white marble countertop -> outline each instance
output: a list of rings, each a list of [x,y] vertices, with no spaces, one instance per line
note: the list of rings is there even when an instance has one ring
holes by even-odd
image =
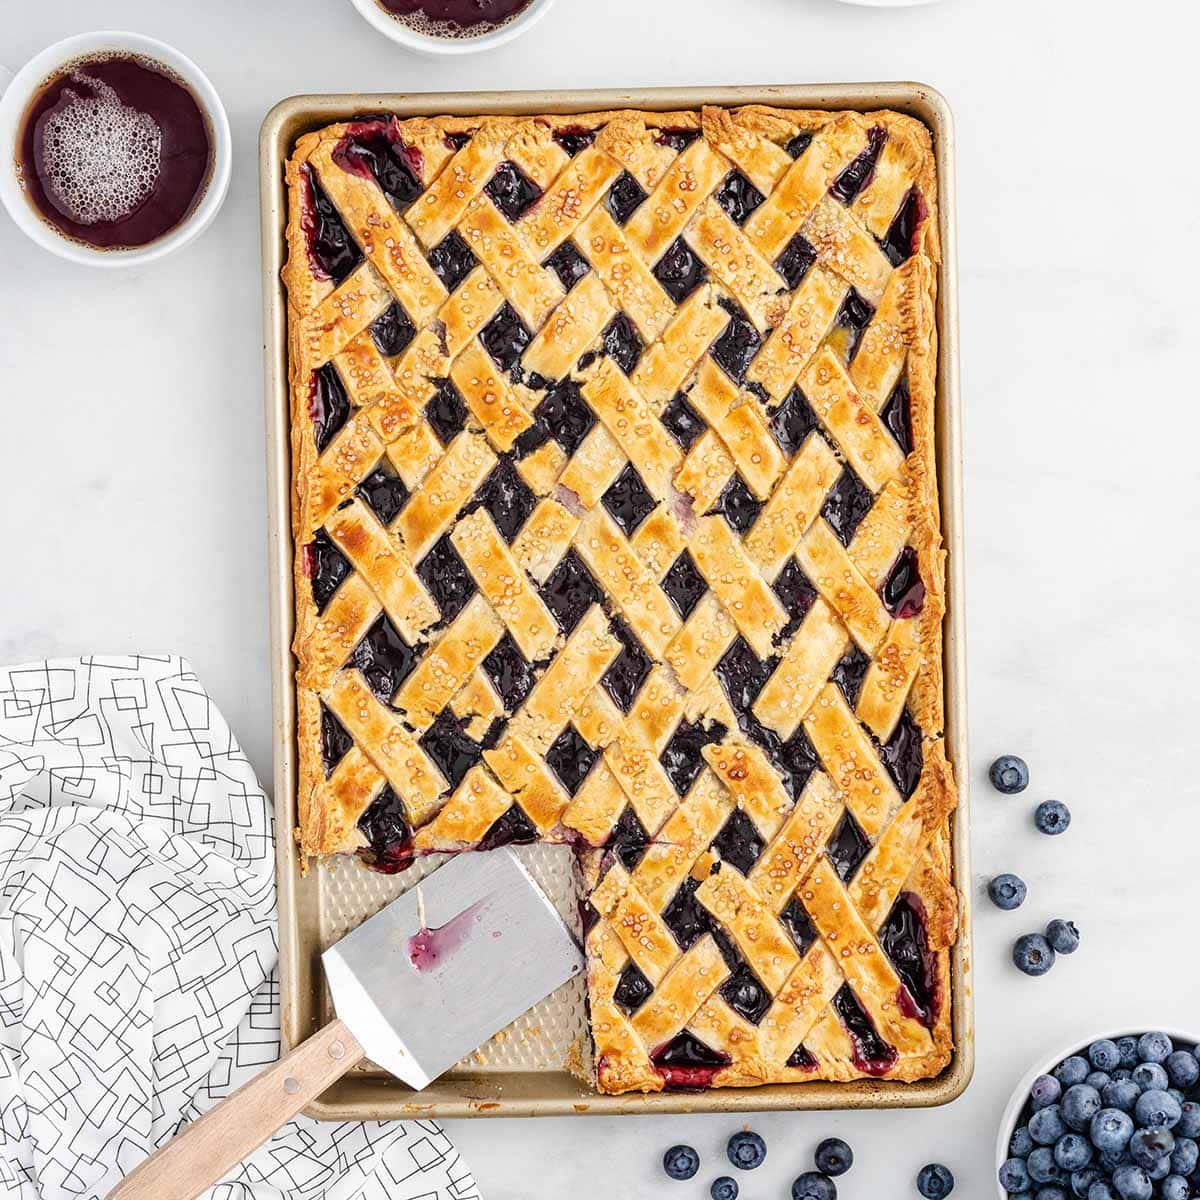
[[[226,102],[236,142],[233,187],[222,214],[200,241],[162,264],[126,273],[89,272],[44,255],[0,215],[0,493],[4,506],[0,662],[90,651],[169,649],[188,655],[266,780],[270,772],[256,139],[260,120],[275,100],[295,92],[922,79],[944,91],[957,113],[975,880],[1014,869],[1031,884],[1027,906],[1013,915],[979,904],[975,920],[978,1071],[966,1096],[945,1110],[894,1113],[767,1115],[750,1119],[770,1145],[766,1166],[742,1179],[742,1200],[782,1199],[819,1138],[834,1131],[852,1142],[859,1161],[840,1189],[843,1199],[915,1195],[911,1177],[930,1158],[952,1166],[964,1197],[989,1197],[993,1129],[1010,1088],[1036,1054],[1105,1025],[1162,1022],[1200,1029],[1194,918],[1199,896],[1195,703],[1186,694],[1200,667],[1197,625],[1200,409],[1186,341],[1197,326],[1197,171],[1191,103],[1196,19],[1171,0],[1143,0],[1118,22],[1110,6],[1025,0],[948,0],[926,8],[886,11],[845,7],[830,0],[563,0],[529,36],[487,56],[444,62],[412,58],[374,34],[344,0],[163,4],[153,0],[57,0],[8,7],[3,54],[11,67],[67,33],[104,26],[139,30],[172,42],[207,70]],[[455,1122],[451,1127],[489,1200],[569,1194],[577,1200],[705,1196],[725,1138],[741,1122],[721,1117]],[[1012,939],[1058,915],[1079,921],[1084,947],[1040,982],[1018,975],[1007,960]],[[1002,750],[1024,754],[1035,778],[1024,798],[1000,798],[981,780],[982,765]],[[687,1186],[662,1180],[661,1150],[685,1139],[706,1156],[701,1176]],[[1052,796],[1069,802],[1076,820],[1061,840],[1038,836],[1028,821],[1032,802]]]

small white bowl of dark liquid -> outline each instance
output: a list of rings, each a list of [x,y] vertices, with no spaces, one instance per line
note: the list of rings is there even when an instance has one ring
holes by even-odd
[[[350,0],[361,16],[378,31],[398,44],[415,52],[430,55],[463,55],[497,47],[512,40],[533,26],[551,7],[553,0]]]

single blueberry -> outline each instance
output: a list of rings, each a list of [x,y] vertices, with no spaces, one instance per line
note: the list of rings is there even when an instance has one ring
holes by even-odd
[[[1158,1063],[1145,1062],[1140,1064],[1133,1070],[1131,1078],[1139,1087],[1142,1091],[1153,1090],[1165,1090],[1169,1085],[1169,1079],[1164,1068]]]
[[[1019,907],[1027,897],[1027,886],[1019,876],[1011,873],[1004,873],[993,878],[988,885],[988,894],[993,903],[1002,910],[1011,911]]]
[[[1138,1037],[1126,1035],[1117,1039],[1116,1044],[1120,1053],[1120,1063],[1122,1067],[1132,1068],[1140,1061],[1138,1053]]]
[[[1071,1193],[1080,1200],[1086,1200],[1091,1185],[1098,1180],[1104,1179],[1104,1173],[1101,1168],[1093,1164],[1072,1172],[1070,1180]]]
[[[1154,1128],[1173,1129],[1179,1122],[1182,1116],[1182,1107],[1176,1099],[1163,1090],[1152,1089],[1143,1092],[1136,1103],[1134,1113],[1136,1122],[1143,1127]]]
[[[1181,1107],[1181,1119],[1175,1131],[1179,1136],[1196,1139],[1200,1137],[1200,1103],[1193,1101],[1186,1101]]]
[[[1138,1041],[1138,1054],[1141,1062],[1164,1063],[1174,1050],[1173,1044],[1169,1036],[1162,1032],[1146,1032]]]
[[[1134,1164],[1128,1164],[1117,1167],[1114,1173],[1112,1182],[1118,1196],[1123,1200],[1151,1200],[1153,1193],[1153,1184],[1145,1170]]]
[[[680,1181],[689,1179],[696,1175],[700,1164],[699,1154],[692,1146],[680,1144],[672,1147],[665,1153],[663,1160],[664,1170],[669,1177]]]
[[[1021,792],[1028,786],[1029,780],[1028,766],[1021,758],[1011,755],[1005,755],[996,759],[989,768],[989,777],[993,786],[1003,794],[1015,794]]]
[[[1018,1158],[1009,1158],[999,1169],[998,1178],[1001,1186],[1009,1193],[1019,1193],[1029,1189],[1032,1183],[1025,1160]]]
[[[721,1176],[714,1180],[710,1186],[710,1192],[711,1200],[737,1200],[739,1188],[737,1182],[730,1176]]]
[[[1181,1107],[1186,1099],[1184,1092],[1176,1087],[1170,1087],[1166,1089],[1168,1095],[1172,1097]]]
[[[1192,1195],[1191,1186],[1186,1178],[1178,1174],[1170,1174],[1162,1182],[1159,1193],[1163,1200],[1188,1200]]]
[[[1088,1049],[1087,1056],[1094,1069],[1110,1072],[1120,1065],[1121,1053],[1116,1043],[1109,1039],[1101,1039],[1091,1044]]]
[[[1151,1168],[1160,1160],[1169,1158],[1174,1149],[1174,1136],[1169,1130],[1162,1128],[1140,1128],[1133,1135],[1129,1144],[1129,1154],[1132,1162],[1145,1168]]]
[[[1170,1173],[1170,1165],[1168,1156],[1160,1159],[1150,1167],[1145,1168],[1149,1177],[1153,1181],[1160,1181],[1166,1178]]]
[[[1100,1158],[1100,1165],[1110,1173],[1118,1166],[1133,1161],[1129,1152],[1126,1148],[1125,1150],[1118,1152],[1102,1152]]]
[[[1050,970],[1055,961],[1055,952],[1043,936],[1036,934],[1028,934],[1018,939],[1013,948],[1012,955],[1013,961],[1017,968],[1027,975],[1035,977],[1042,976]],[[1085,1062],[1084,1079],[1088,1071]]]
[[[1092,1182],[1086,1195],[1086,1200],[1119,1200],[1115,1191],[1109,1181],[1102,1179]]]
[[[791,1184],[791,1192],[792,1200],[836,1200],[837,1194],[836,1186],[830,1177],[815,1171],[801,1173]]]
[[[1189,1176],[1195,1173],[1200,1162],[1200,1146],[1194,1138],[1183,1136],[1177,1136],[1175,1140],[1175,1146],[1170,1156],[1170,1166],[1173,1173],[1185,1176]]]
[[[1106,1108],[1116,1109],[1126,1113],[1131,1113],[1141,1092],[1140,1087],[1130,1079],[1120,1080],[1115,1079],[1101,1089],[1101,1097]]]
[[[1085,1083],[1073,1086],[1065,1092],[1062,1103],[1062,1119],[1070,1129],[1078,1132],[1088,1128],[1092,1119],[1102,1107],[1100,1094],[1096,1089]]]
[[[817,1147],[814,1157],[815,1167],[822,1173],[834,1177],[844,1174],[853,1165],[854,1157],[850,1146],[840,1138],[833,1137],[824,1139]]]
[[[1024,1159],[1028,1157],[1034,1148],[1035,1144],[1027,1126],[1020,1126],[1014,1132],[1010,1140],[1009,1149],[1010,1155]]]
[[[1134,1131],[1134,1124],[1127,1112],[1115,1107],[1108,1107],[1102,1109],[1093,1116],[1090,1126],[1091,1140],[1099,1151],[1118,1154],[1126,1148]]]
[[[1093,1147],[1089,1139],[1076,1132],[1066,1134],[1055,1144],[1054,1155],[1057,1165],[1068,1172],[1079,1169],[1089,1164],[1093,1156]]]
[[[1178,1088],[1185,1089],[1193,1087],[1200,1078],[1200,1063],[1191,1052],[1184,1050],[1177,1050],[1170,1054],[1163,1064],[1167,1072],[1171,1084]]]
[[[1083,1057],[1076,1055],[1067,1058],[1054,1069],[1053,1074],[1065,1088],[1085,1082],[1090,1070],[1088,1061]]]
[[[1041,1075],[1031,1084],[1030,1095],[1031,1106],[1035,1111],[1056,1103],[1061,1099],[1063,1089],[1059,1079],[1052,1075]]]
[[[1090,1086],[1100,1092],[1111,1080],[1110,1075],[1104,1071],[1095,1070],[1090,1072],[1085,1082]]]
[[[1036,1194],[1033,1200],[1070,1200],[1067,1191],[1062,1187],[1056,1184],[1052,1184],[1041,1187]]]
[[[1049,1146],[1040,1146],[1031,1152],[1027,1160],[1027,1167],[1031,1177],[1038,1184],[1062,1182],[1063,1174],[1054,1159],[1053,1148]]]
[[[941,1200],[953,1191],[955,1184],[954,1176],[943,1164],[931,1163],[922,1168],[917,1177],[917,1187],[920,1194],[928,1200]]]
[[[727,1152],[730,1162],[736,1167],[743,1170],[755,1169],[762,1164],[766,1156],[766,1146],[762,1137],[756,1133],[745,1131],[739,1131],[731,1136],[727,1145]]]
[[[1058,954],[1071,954],[1079,947],[1080,941],[1079,931],[1073,922],[1061,919],[1054,919],[1046,926],[1045,937]]]
[[[1061,1104],[1052,1104],[1035,1112],[1029,1121],[1029,1130],[1036,1144],[1052,1147],[1068,1130],[1063,1118]]]
[[[1041,802],[1034,811],[1034,821],[1037,828],[1040,832],[1050,835],[1057,835],[1065,832],[1070,824],[1071,818],[1070,812],[1066,805],[1059,801],[1050,800]]]

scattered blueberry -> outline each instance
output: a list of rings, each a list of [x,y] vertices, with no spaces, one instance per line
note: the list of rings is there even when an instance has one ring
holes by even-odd
[[[1060,1082],[1064,1088],[1085,1082],[1090,1070],[1088,1061],[1079,1055],[1075,1055],[1067,1058],[1054,1069],[1052,1073]]]
[[[1060,1104],[1052,1104],[1035,1112],[1029,1121],[1029,1130],[1036,1144],[1052,1147],[1067,1131]]]
[[[1035,825],[1040,832],[1050,835],[1057,835],[1065,832],[1070,824],[1071,818],[1070,812],[1066,805],[1059,801],[1044,801],[1035,808],[1034,819]]]
[[[837,1194],[837,1189],[832,1179],[825,1175],[815,1171],[810,1171],[802,1174],[793,1181],[791,1188],[792,1200],[836,1200]]]
[[[1180,1103],[1165,1091],[1152,1089],[1144,1092],[1139,1098],[1135,1106],[1135,1119],[1139,1125],[1150,1128],[1173,1129],[1181,1119],[1182,1111]]]
[[[1103,1071],[1110,1072],[1121,1065],[1121,1051],[1115,1042],[1109,1039],[1102,1039],[1095,1042],[1088,1048],[1087,1057],[1093,1068]]]
[[[998,1174],[1000,1184],[1009,1194],[1025,1192],[1030,1189],[1032,1183],[1025,1160],[1015,1157],[1007,1160],[1001,1167]]]
[[[998,908],[1007,911],[1015,910],[1023,903],[1027,895],[1027,886],[1019,876],[1011,873],[1004,873],[993,878],[990,882],[988,888],[989,897]]]
[[[814,1158],[815,1165],[819,1171],[829,1176],[836,1177],[845,1173],[853,1165],[854,1157],[850,1147],[842,1138],[825,1138],[817,1147]]]
[[[1140,1128],[1133,1135],[1129,1144],[1129,1155],[1134,1163],[1145,1168],[1152,1168],[1159,1160],[1168,1158],[1174,1149],[1174,1136],[1169,1130],[1161,1128]]]
[[[1059,1079],[1052,1075],[1042,1075],[1034,1080],[1030,1090],[1030,1096],[1031,1106],[1035,1111],[1056,1103],[1061,1099],[1063,1089]]]
[[[1132,1068],[1140,1061],[1138,1053],[1138,1038],[1133,1036],[1124,1036],[1117,1039],[1116,1044],[1120,1053],[1120,1063],[1122,1067]]]
[[[1099,1112],[1102,1106],[1099,1091],[1085,1083],[1070,1087],[1064,1095],[1062,1103],[1062,1119],[1069,1128],[1077,1132],[1089,1128],[1093,1117]]]
[[[1138,1046],[1138,1054],[1141,1062],[1164,1063],[1174,1050],[1173,1044],[1169,1036],[1162,1032],[1148,1032],[1139,1039]]]
[[[1119,1200],[1115,1191],[1107,1180],[1101,1179],[1091,1183],[1085,1200]]]
[[[1184,1176],[1189,1176],[1195,1173],[1200,1162],[1200,1145],[1192,1138],[1178,1135],[1175,1140],[1175,1146],[1170,1156],[1170,1166],[1172,1173]]]
[[[1134,1124],[1128,1113],[1117,1108],[1109,1107],[1100,1110],[1092,1119],[1090,1127],[1090,1135],[1093,1143],[1100,1152],[1120,1153],[1125,1150],[1134,1131]]]
[[[1071,1200],[1064,1188],[1058,1185],[1052,1184],[1040,1188],[1036,1194],[1035,1200]]]
[[[1053,1149],[1048,1146],[1040,1146],[1031,1152],[1027,1160],[1027,1165],[1031,1178],[1037,1183],[1048,1183],[1057,1182],[1062,1176],[1061,1170],[1054,1160]]]
[[[1161,1200],[1189,1200],[1192,1194],[1190,1185],[1187,1179],[1178,1174],[1171,1174],[1162,1181],[1160,1192]]]
[[[1159,1063],[1151,1062],[1145,1062],[1135,1067],[1131,1076],[1133,1082],[1137,1084],[1142,1091],[1153,1090],[1165,1090],[1169,1085],[1169,1079],[1164,1068]]]
[[[1035,1144],[1027,1126],[1020,1126],[1014,1132],[1010,1140],[1009,1151],[1010,1155],[1023,1159],[1027,1158],[1034,1148]]]
[[[755,1169],[762,1164],[766,1156],[766,1146],[761,1136],[753,1132],[739,1131],[730,1137],[727,1147],[727,1152],[730,1162],[736,1167],[743,1170]]]
[[[993,786],[1003,794],[1017,794],[1025,789],[1029,782],[1029,773],[1027,764],[1019,756],[1005,755],[996,759],[989,768],[989,777]]]
[[[1080,1200],[1086,1200],[1093,1182],[1104,1181],[1104,1173],[1100,1167],[1091,1165],[1080,1170],[1072,1172],[1070,1182],[1072,1194]]]
[[[1055,1163],[1065,1171],[1072,1171],[1087,1166],[1092,1160],[1094,1153],[1093,1145],[1088,1138],[1077,1132],[1067,1134],[1058,1141],[1054,1148]]]
[[[1153,1184],[1145,1170],[1135,1164],[1125,1164],[1117,1167],[1113,1175],[1113,1187],[1121,1200],[1151,1200],[1153,1193]]]
[[[1116,1109],[1126,1113],[1131,1113],[1141,1092],[1139,1086],[1130,1079],[1119,1080],[1115,1079],[1101,1089],[1101,1097],[1106,1108]]]
[[[1058,954],[1071,954],[1079,947],[1080,941],[1079,931],[1073,922],[1061,919],[1054,919],[1047,926],[1045,934],[1047,940]]]
[[[1200,1063],[1193,1054],[1185,1050],[1177,1050],[1170,1054],[1163,1064],[1171,1084],[1178,1088],[1185,1089],[1193,1087],[1200,1078]]]
[[[695,1176],[699,1168],[700,1162],[699,1155],[693,1147],[681,1144],[671,1147],[665,1154],[663,1160],[664,1169],[667,1175],[673,1179],[680,1180],[686,1180]]]
[[[714,1180],[710,1187],[711,1200],[737,1200],[739,1188],[737,1182],[730,1176],[721,1176]]]
[[[1200,1139],[1200,1103],[1193,1101],[1187,1101],[1181,1107],[1181,1119],[1175,1131],[1179,1136],[1196,1139]]]
[[[955,1183],[954,1176],[943,1164],[931,1163],[922,1168],[917,1177],[917,1187],[920,1194],[928,1200],[941,1200],[953,1191]]]
[[[1103,1071],[1093,1070],[1088,1076],[1085,1082],[1090,1086],[1100,1091],[1111,1082],[1111,1078],[1108,1073]]]
[[[1055,961],[1056,953],[1043,936],[1036,934],[1027,934],[1018,939],[1014,946],[1012,954],[1014,964],[1025,974],[1035,977],[1043,975],[1051,969]],[[1087,1065],[1085,1061],[1083,1078],[1087,1077]]]

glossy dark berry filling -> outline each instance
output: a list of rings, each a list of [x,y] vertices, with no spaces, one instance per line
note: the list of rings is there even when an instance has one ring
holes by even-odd
[[[729,1064],[730,1060],[727,1056],[711,1049],[685,1029],[668,1042],[652,1051],[651,1062],[664,1081],[665,1086],[671,1090],[691,1090],[709,1087],[718,1071]]]
[[[710,512],[722,514],[738,534],[745,534],[754,523],[764,503],[756,498],[739,475],[735,473]]]
[[[400,304],[394,301],[384,312],[371,323],[370,332],[373,342],[380,353],[386,357],[394,357],[402,353],[416,335],[416,327]]]
[[[676,304],[681,303],[706,280],[708,274],[704,264],[683,238],[679,237],[667,249],[651,271],[659,283]]]
[[[440,610],[442,624],[450,623],[459,613],[477,589],[473,578],[453,546],[447,533],[438,541],[417,567],[417,572]]]
[[[817,252],[801,234],[795,234],[775,261],[775,268],[786,282],[790,290],[796,289],[816,260]]]
[[[568,126],[560,129],[554,133],[553,140],[565,150],[569,155],[573,157],[594,142],[597,134],[597,130],[590,130],[580,126]]]
[[[802,1043],[793,1052],[789,1057],[786,1063],[787,1067],[808,1071],[815,1070],[818,1065],[816,1060]]]
[[[310,578],[313,600],[318,612],[322,612],[342,582],[351,573],[351,565],[324,530],[317,531],[312,541],[305,547],[304,564],[305,573]]]
[[[644,348],[644,343],[630,318],[620,311],[608,325],[601,336],[605,352],[620,368],[627,375],[631,374],[636,367]]]
[[[614,1001],[632,1014],[648,1000],[654,989],[648,980],[632,960],[624,969],[613,994]]]
[[[719,990],[722,997],[732,1008],[752,1024],[757,1025],[770,1008],[772,997],[768,991],[757,978],[747,964],[743,964],[731,974]]]
[[[618,225],[624,225],[647,197],[647,193],[628,171],[623,171],[612,184],[606,198],[607,208]]]
[[[849,546],[859,525],[874,504],[874,495],[847,463],[837,481],[828,493],[822,509],[822,515],[844,546]]]
[[[881,747],[881,757],[902,796],[906,799],[912,796],[919,782],[923,764],[923,744],[921,731],[906,708],[902,713],[896,728],[888,742]]]
[[[813,138],[813,134],[809,132],[801,132],[791,139],[784,147],[785,151],[794,159],[799,158],[807,149]]]
[[[312,270],[317,277],[340,283],[362,262],[362,252],[350,234],[340,215],[321,186],[315,173],[306,163],[303,169],[305,191],[301,220]]]
[[[352,407],[341,378],[331,361],[314,371],[310,379],[308,410],[313,426],[315,444],[319,453],[324,451],[329,444],[350,418]]]
[[[432,428],[443,445],[448,445],[465,426],[468,416],[467,407],[459,391],[449,379],[435,379],[435,392],[426,405],[425,414]]]
[[[506,632],[494,649],[484,658],[482,666],[501,700],[506,712],[514,713],[524,701],[536,682],[536,674],[518,648],[511,635]]]
[[[678,392],[660,417],[663,425],[686,453],[694,442],[707,428],[706,424],[689,402],[683,392]]]
[[[926,215],[926,206],[919,191],[914,186],[909,191],[881,243],[882,250],[894,266],[899,266],[915,253],[920,226]]]
[[[363,675],[365,681],[372,692],[383,704],[388,705],[404,681],[416,667],[417,656],[413,649],[405,642],[384,612],[360,641],[352,653],[350,661]]]
[[[428,252],[427,259],[431,267],[449,292],[454,292],[478,264],[477,259],[457,230],[453,230],[439,243]]]
[[[503,454],[471,501],[464,509],[464,515],[481,506],[488,512],[504,539],[511,544],[537,504],[536,497],[517,471],[511,457]]]
[[[680,721],[660,756],[660,761],[678,795],[683,796],[689,791],[704,765],[702,751],[704,746],[721,742],[727,731],[726,726],[718,721],[706,726],[700,723],[693,724],[685,718]]]
[[[412,831],[405,815],[402,803],[389,786],[385,785],[360,818],[357,827],[369,844],[358,852],[365,862],[375,870],[387,874],[398,873],[412,864]]]
[[[662,913],[663,920],[681,948],[686,951],[701,937],[710,930],[712,923],[709,914],[694,894],[700,883],[689,875],[681,884],[671,901]]]
[[[926,593],[925,585],[921,579],[917,552],[912,546],[906,546],[899,555],[881,589],[881,597],[885,606],[892,616],[901,619],[912,618],[920,614],[923,609]]]
[[[568,456],[575,452],[596,423],[596,417],[583,398],[578,382],[568,379],[555,384],[546,394],[535,411],[534,415],[539,424],[546,428]]]
[[[628,873],[634,871],[644,856],[651,840],[649,835],[631,805],[627,806],[614,826],[606,846],[617,858]]]
[[[750,818],[742,809],[736,807],[711,845],[721,854],[722,862],[734,866],[742,875],[748,875],[764,849],[765,842]]]
[[[474,131],[469,132],[462,131],[447,133],[444,138],[445,144],[452,150],[457,151],[461,149],[471,141]]]
[[[725,179],[714,196],[717,203],[737,225],[742,225],[757,208],[764,202],[765,198],[747,177],[738,170],[733,170]]]
[[[652,669],[653,664],[640,642],[626,623],[617,615],[610,617],[610,629],[622,646],[621,652],[611,664],[601,680],[601,684],[622,712],[628,712],[640,687]]]
[[[569,794],[573,796],[587,776],[599,755],[600,751],[591,747],[579,734],[569,722],[564,730],[546,752],[545,759]]]
[[[424,189],[422,180],[423,158],[420,150],[405,143],[395,120],[352,123],[332,152],[332,160],[345,171],[358,176],[375,180],[395,210],[402,214]]]
[[[913,446],[911,419],[911,402],[907,379],[903,376],[895,386],[880,415],[882,420],[906,455],[912,452]]]
[[[668,146],[680,153],[694,142],[701,135],[699,130],[679,128],[675,128],[666,128],[659,130],[655,136],[655,140],[658,144]]]
[[[868,132],[868,145],[839,175],[830,189],[830,194],[844,205],[849,205],[866,186],[873,175],[879,155],[887,139],[886,131],[877,125]]]
[[[467,735],[460,720],[448,706],[440,711],[433,725],[419,738],[419,744],[441,772],[451,789],[456,788],[470,769],[481,757],[481,746]]]
[[[835,320],[835,324],[847,330],[848,336],[846,358],[848,362],[852,361],[857,351],[863,333],[875,313],[875,308],[852,287],[848,292]]]
[[[554,271],[566,291],[570,291],[573,286],[589,272],[591,268],[587,259],[581,254],[572,241],[568,239],[561,244],[545,261],[544,265]]]
[[[851,813],[847,810],[826,845],[826,852],[839,876],[845,884],[849,882],[871,849],[871,843]]]
[[[601,604],[605,596],[573,548],[565,554],[540,590],[541,596],[565,635],[569,636],[592,603]]]
[[[929,947],[927,915],[921,899],[912,892],[902,892],[879,933],[881,944],[905,985],[899,1002],[906,1014],[932,1028],[940,1008],[940,987],[937,968],[937,955]]]
[[[536,841],[539,835],[537,828],[519,805],[514,804],[496,820],[480,840],[479,849],[487,851],[511,844],[526,844]]]
[[[684,549],[675,561],[662,580],[660,585],[683,620],[687,619],[707,590],[707,583],[696,566],[689,552]]]
[[[797,897],[793,896],[780,914],[780,920],[787,930],[794,943],[799,954],[804,957],[817,939],[818,932],[807,911]]]
[[[796,385],[771,417],[771,431],[777,443],[789,459],[801,448],[810,433],[818,427],[818,419],[800,388]]]
[[[498,168],[484,189],[496,205],[510,222],[516,222],[542,196],[542,189],[513,162],[505,160]]]
[[[730,301],[723,298],[719,302],[730,314],[730,320],[724,331],[711,348],[710,354],[736,383],[742,383],[749,365],[761,344],[761,336],[742,310]]]
[[[897,1051],[882,1040],[849,984],[845,984],[835,995],[833,1004],[849,1035],[854,1049],[853,1060],[860,1071],[871,1076],[882,1076],[892,1069],[897,1059]]]
[[[616,480],[602,496],[602,504],[629,539],[657,505],[632,463],[628,463]]]
[[[354,744],[351,736],[344,728],[336,716],[322,702],[321,707],[321,735],[322,757],[326,778],[330,776],[337,765]]]
[[[856,707],[862,684],[870,664],[870,658],[856,644],[852,643],[849,648],[833,669],[830,678],[840,688],[849,708],[853,711]]]
[[[780,636],[780,642],[791,636],[806,615],[817,597],[817,591],[793,557],[789,558],[772,585],[775,593],[789,615],[789,623]]]
[[[520,357],[532,336],[510,304],[506,302],[501,309],[481,331],[479,335],[480,341],[502,371],[510,371],[517,366]]]

